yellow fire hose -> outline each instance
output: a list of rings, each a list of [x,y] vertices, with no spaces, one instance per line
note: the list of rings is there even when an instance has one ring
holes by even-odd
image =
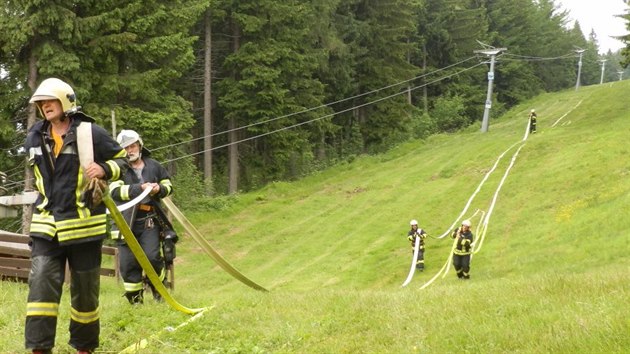
[[[153,267],[141,247],[130,228],[127,224],[112,198],[109,192],[109,188],[106,184],[98,186],[102,193],[102,201],[110,212],[112,218],[123,235],[127,244],[149,279],[151,283],[166,302],[174,309],[187,314],[193,315],[206,310],[203,308],[191,309],[180,304],[173,298],[159,278]]]
[[[203,316],[206,310],[205,308],[204,311],[202,311],[189,318],[189,319],[175,327],[168,327],[164,328],[161,332],[156,333],[147,338],[142,339],[123,349],[117,354],[124,354],[137,353],[141,351],[141,350],[145,350],[149,347],[151,342],[159,341],[159,336],[164,333],[171,333],[189,324]]]
[[[269,291],[253,281],[241,273],[223,258],[202,236],[199,232],[189,221],[183,214],[174,204],[168,196],[162,200],[167,208],[190,235],[202,248],[219,266],[235,278],[247,285],[257,290],[264,291]]]
[[[445,263],[439,271],[428,281],[420,287],[420,290],[424,289],[433,283],[441,275],[444,279],[448,273],[450,269],[453,256],[457,243],[457,239],[453,239],[452,245]],[[477,226],[475,233],[479,235],[479,229],[483,227],[481,222],[484,218],[485,212],[481,210],[477,209],[474,214],[467,219],[473,219],[480,212],[480,221]]]
[[[454,250],[456,246],[457,241],[456,238],[453,242],[452,246],[446,261],[438,273],[437,273],[428,281],[423,285],[420,287],[420,291],[421,290],[427,287],[435,281],[441,274],[445,274],[447,273],[451,263],[453,251]]]

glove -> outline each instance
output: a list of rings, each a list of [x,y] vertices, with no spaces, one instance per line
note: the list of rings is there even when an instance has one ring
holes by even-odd
[[[165,239],[163,242],[163,251],[165,263],[168,265],[173,264],[173,262],[176,257],[176,249],[175,244],[172,239]]]
[[[174,244],[178,242],[178,236],[174,230],[166,229],[168,230],[163,231],[163,236],[165,241],[167,240],[171,240],[173,243]]]
[[[86,187],[82,194],[81,199],[85,204],[88,209],[92,210],[102,203],[103,196],[103,192],[107,187],[106,181],[96,178],[92,178]]]

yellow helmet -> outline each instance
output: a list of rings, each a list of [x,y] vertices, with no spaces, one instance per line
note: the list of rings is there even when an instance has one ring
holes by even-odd
[[[74,113],[77,111],[76,97],[74,91],[70,85],[63,81],[57,78],[50,78],[43,81],[38,87],[29,101],[30,103],[34,103],[38,101],[58,99],[61,103],[63,112],[67,115]],[[38,104],[38,108],[43,117],[43,114]]]

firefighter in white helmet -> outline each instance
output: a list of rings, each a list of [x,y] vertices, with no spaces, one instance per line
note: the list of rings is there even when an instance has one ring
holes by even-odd
[[[470,262],[472,250],[473,234],[470,229],[471,227],[471,220],[464,220],[459,228],[455,229],[452,234],[452,237],[457,239],[456,241],[456,245],[453,251],[453,264],[459,279],[467,280],[470,279]]]
[[[414,253],[414,249],[416,240],[417,237],[419,240],[419,248],[417,256],[415,260],[416,264],[416,270],[423,271],[425,266],[424,262],[425,240],[428,234],[422,229],[418,229],[418,221],[414,219],[410,221],[410,226],[411,228],[407,235],[408,239],[411,243],[412,250],[412,254]]]
[[[29,165],[33,169],[38,193],[29,232],[31,243],[31,265],[25,327],[25,347],[36,353],[49,353],[54,348],[59,306],[62,295],[66,261],[70,270],[70,297],[71,307],[69,344],[80,352],[90,352],[99,346],[100,319],[99,292],[102,242],[107,233],[107,220],[104,205],[92,202],[84,191],[91,179],[116,180],[127,167],[126,152],[103,128],[95,124],[92,118],[84,114],[77,105],[75,93],[70,85],[58,78],[49,78],[40,83],[30,100],[44,119],[35,123],[28,133],[25,144]],[[93,150],[94,161],[84,167],[79,163],[78,126],[86,127],[89,122],[93,146],[82,146],[80,151]]]
[[[531,109],[529,116],[529,132],[532,133],[536,133],[537,113],[536,115],[535,109]]]
[[[167,252],[161,252],[165,242],[174,244],[177,240],[177,236],[165,216],[161,204],[161,199],[172,194],[173,189],[169,174],[165,168],[158,162],[150,157],[150,151],[145,148],[143,140],[135,130],[122,130],[117,137],[118,142],[127,152],[130,162],[130,168],[119,180],[110,184],[110,191],[113,199],[118,203],[126,202],[140,195],[145,189],[150,189],[149,195],[138,204],[122,213],[161,281],[165,282],[166,272],[166,266],[171,265],[173,260]],[[144,300],[144,289],[143,270],[118,230],[113,230],[112,237],[117,240],[120,257],[120,269],[124,284],[125,296],[131,304],[141,304]],[[149,283],[155,301],[162,301],[161,297],[154,287]]]
[[[132,130],[123,130],[118,134],[117,139],[118,143],[125,149],[131,145],[137,142],[139,145],[139,149],[130,150],[134,155],[130,155],[128,151],[130,161],[137,161],[142,155],[142,151],[149,151],[144,148],[144,143],[141,137],[136,131]]]

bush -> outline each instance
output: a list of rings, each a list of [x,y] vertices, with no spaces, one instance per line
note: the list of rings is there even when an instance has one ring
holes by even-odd
[[[469,125],[469,119],[464,114],[465,109],[464,100],[462,97],[456,95],[452,97],[441,97],[437,99],[431,114],[437,125],[440,132],[453,132]]]
[[[437,127],[436,123],[431,116],[425,113],[419,111],[412,117],[413,131],[413,137],[419,139],[424,139],[437,132]]]
[[[202,172],[197,169],[190,158],[179,161],[176,166],[176,172],[171,176],[174,189],[173,198],[176,204],[183,209],[190,209],[194,207],[198,201],[204,198],[208,193],[205,186]]]

